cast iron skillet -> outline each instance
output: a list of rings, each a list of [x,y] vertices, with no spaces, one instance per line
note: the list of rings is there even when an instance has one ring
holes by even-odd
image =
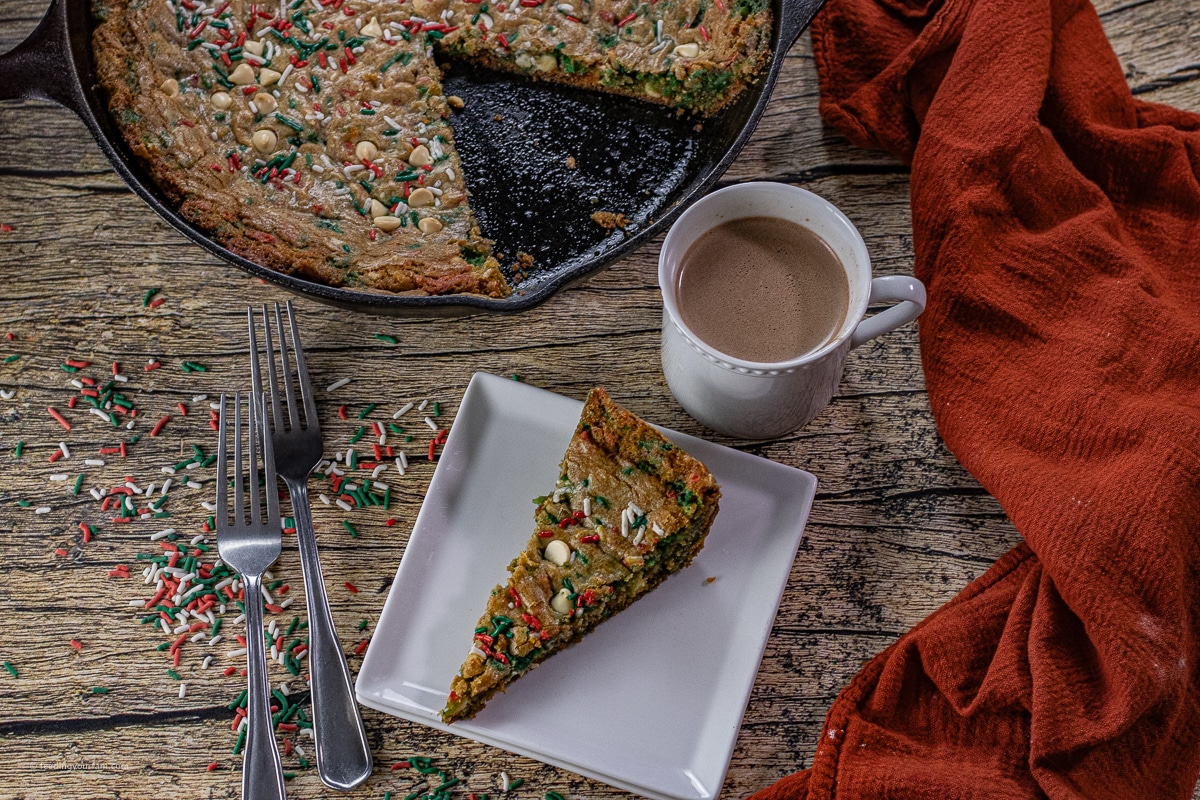
[[[509,298],[497,299],[473,295],[423,296],[378,294],[317,284],[264,268],[222,247],[176,212],[126,147],[97,86],[91,47],[92,23],[88,0],[53,0],[42,22],[24,42],[0,57],[0,99],[44,98],[78,114],[124,181],[159,214],[193,241],[251,274],[313,299],[368,313],[431,316],[480,312],[519,312],[539,304],[565,286],[586,277],[650,240],[719,179],[749,138],[764,109],[785,55],[825,0],[773,0],[772,58],[766,73],[725,110],[702,123],[649,104],[451,64],[445,79],[445,92],[463,97],[467,104],[452,120],[474,210],[483,229],[509,264],[520,251],[533,256],[535,267]],[[623,231],[607,233],[590,219],[597,210],[623,213],[632,223]],[[567,157],[575,158],[575,168],[566,168]]]

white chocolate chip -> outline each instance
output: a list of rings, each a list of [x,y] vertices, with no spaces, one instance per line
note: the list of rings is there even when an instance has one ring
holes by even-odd
[[[369,215],[373,218],[387,216],[389,213],[388,208],[383,203],[373,198],[369,202]]]
[[[544,53],[536,57],[535,64],[537,71],[544,72],[553,72],[557,67],[558,63],[557,58],[552,54],[548,53]]]
[[[543,554],[545,559],[559,566],[564,566],[569,560],[571,553],[570,547],[564,542],[560,540],[554,539],[549,542],[546,547]]]
[[[572,613],[573,609],[573,605],[570,599],[570,592],[564,587],[551,599],[550,604],[552,609],[557,612],[564,615]]]
[[[355,150],[356,157],[361,161],[373,161],[378,155],[378,148],[374,143],[368,140],[362,140],[357,143]]]
[[[259,79],[259,84],[264,87],[273,85],[278,82],[283,73],[265,67],[260,70]]]
[[[419,220],[418,227],[423,234],[434,234],[440,232],[444,226],[438,219],[431,217],[427,217]]]
[[[401,220],[397,217],[386,215],[375,216],[373,220],[376,227],[385,232],[391,232],[397,230],[401,225]]]
[[[420,168],[432,163],[432,158],[429,149],[424,145],[419,145],[411,151],[407,162],[412,166]]]
[[[178,81],[172,78],[168,78],[161,83],[159,87],[160,92],[169,97],[176,97],[179,93],[179,85]]]
[[[228,110],[232,105],[232,96],[223,91],[219,91],[212,94],[210,98],[210,102],[215,109],[222,110]]]
[[[248,85],[254,83],[255,79],[253,70],[248,63],[241,63],[229,74],[228,79],[231,83],[238,85]]]
[[[362,26],[359,32],[361,35],[377,38],[381,37],[383,32],[381,27],[378,22],[377,18],[372,17],[368,23]]]
[[[693,59],[699,55],[700,49],[698,44],[694,43],[685,43],[676,46],[673,51],[674,54],[682,58]]]
[[[264,49],[264,44],[260,41],[251,39],[247,39],[243,44],[243,49],[247,52],[260,57],[263,55]]]
[[[277,141],[277,137],[273,130],[267,129],[260,129],[253,134],[252,139],[252,143],[256,150],[262,153],[270,153],[276,149]]]
[[[276,98],[270,92],[258,92],[253,96],[252,101],[260,113],[267,114],[277,111],[278,105]]]
[[[427,188],[421,187],[411,192],[406,202],[410,208],[416,208],[432,206],[435,201],[435,197]]]
[[[479,15],[479,28],[486,30],[491,30],[494,26],[494,21],[490,14],[482,11]]]

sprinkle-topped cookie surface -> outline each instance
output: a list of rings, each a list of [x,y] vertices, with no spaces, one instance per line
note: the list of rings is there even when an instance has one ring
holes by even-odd
[[[634,96],[708,114],[736,95],[766,62],[770,19],[757,0],[577,0],[557,4],[544,0],[399,0],[302,0],[257,4],[236,0],[97,0],[94,46],[98,78],[128,145],[181,214],[227,248],[259,264],[320,283],[391,292],[508,294],[511,290],[469,208],[463,173],[454,144],[450,115],[459,98],[443,96],[435,52],[545,79]]]
[[[602,388],[591,392],[559,470],[560,474],[551,494],[536,499],[535,532],[510,566],[508,583],[494,587],[476,629],[466,658],[453,682],[442,716],[447,723],[473,716],[497,692],[545,659],[575,642],[601,622],[620,611],[687,564],[701,549],[717,510],[721,489],[705,467],[634,415],[613,403]]]

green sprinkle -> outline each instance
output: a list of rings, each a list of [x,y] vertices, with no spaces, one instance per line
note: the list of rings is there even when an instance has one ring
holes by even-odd
[[[93,686],[90,690],[92,694],[104,695],[109,693],[109,688],[102,686]]]
[[[79,473],[72,489],[72,495],[78,495],[81,488],[84,476],[83,473]]]
[[[358,533],[354,526],[347,520],[343,520],[342,523],[345,528],[350,534],[352,537],[356,538],[358,537]]]
[[[440,417],[441,411],[440,402],[435,402],[433,405],[433,412],[432,416],[436,417]]]
[[[240,754],[244,746],[247,732],[249,726],[247,725],[242,727],[239,732],[237,741],[232,751],[234,755]]]
[[[227,710],[233,711],[244,704],[248,696],[248,689],[243,689],[235,700],[226,706]]]
[[[292,129],[298,132],[303,130],[303,125],[278,112],[273,115],[279,122]]]
[[[27,500],[18,500],[17,502],[19,506],[23,508],[27,508],[32,507],[33,503]]]
[[[565,800],[562,795],[558,793],[553,791],[548,791],[544,796],[544,800]]]
[[[200,363],[192,361],[185,361],[180,364],[185,372],[207,372],[208,368]]]
[[[383,507],[386,511],[390,509],[391,497],[391,491],[390,487],[385,490],[383,501]]]
[[[511,781],[506,788],[507,791],[512,791],[520,787],[524,782],[524,778],[518,778],[518,779]]]
[[[355,444],[362,438],[365,433],[365,426],[360,426],[352,437],[349,441],[350,444]]]
[[[515,373],[514,373],[510,375],[510,379],[514,381],[520,382],[521,378],[519,374]]]
[[[148,307],[153,297],[161,291],[160,287],[148,289],[143,298],[143,307]]]
[[[397,434],[404,434],[404,429],[400,426],[393,422],[388,422],[388,429]]]
[[[5,364],[11,363],[17,360],[21,357],[20,354],[14,354],[5,358],[4,361]]]
[[[64,363],[59,366],[64,371],[71,373],[74,373],[78,371],[78,368],[68,365]]]
[[[10,662],[6,660],[3,664],[4,669],[8,671],[13,677],[18,677],[18,671]]]
[[[385,334],[380,334],[378,333],[373,336],[377,339],[392,345],[398,344],[398,338]]]
[[[376,408],[377,404],[371,403],[358,414],[357,417],[360,420],[365,418],[368,414]]]
[[[460,783],[460,779],[455,778],[455,779],[446,780],[440,785],[433,790],[433,794],[438,794]]]
[[[15,458],[21,458],[23,453],[24,445],[24,441],[18,441],[15,450]]]
[[[367,628],[369,623],[368,619],[365,618],[359,621],[358,628],[359,631],[363,631]]]

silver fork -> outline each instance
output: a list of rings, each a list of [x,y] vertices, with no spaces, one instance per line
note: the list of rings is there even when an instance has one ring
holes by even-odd
[[[243,577],[248,671],[248,714],[242,784],[243,798],[255,800],[281,800],[285,797],[284,780],[271,717],[263,631],[262,576],[281,553],[281,530],[272,450],[262,425],[266,410],[260,393],[245,400],[248,411],[248,472],[243,471],[241,396],[235,393],[233,421],[234,455],[234,500],[232,510],[228,504],[227,421],[225,394],[221,395],[217,467],[216,528],[220,558]],[[265,481],[266,519],[262,515],[258,482],[258,450],[261,445]],[[249,483],[249,503],[247,509],[245,484]]]
[[[295,373],[303,409],[303,420],[298,412],[288,348],[278,302],[274,308],[282,375],[278,373],[266,305],[262,309],[268,365],[269,389],[273,424],[269,427],[279,473],[289,490],[306,590],[309,624],[309,661],[317,769],[322,781],[332,788],[348,790],[362,783],[372,772],[372,758],[357,703],[353,695],[347,663],[334,626],[323,581],[306,483],[323,455],[323,442],[313,393],[290,301],[285,304],[295,363]],[[253,309],[247,309],[254,392],[261,392],[261,375]],[[287,408],[287,429],[280,398],[281,380]]]

